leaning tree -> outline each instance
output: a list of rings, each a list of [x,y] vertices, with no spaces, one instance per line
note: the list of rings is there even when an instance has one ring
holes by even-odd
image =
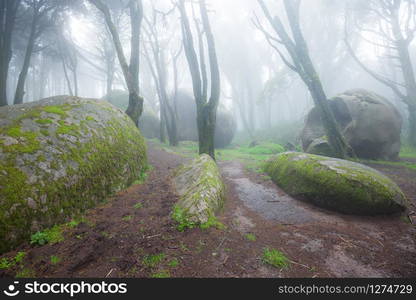
[[[139,67],[140,45],[140,39],[141,25],[143,17],[143,8],[141,0],[129,0],[128,4],[130,16],[131,32],[131,45],[130,62],[128,63],[121,43],[120,36],[111,14],[109,7],[101,0],[89,0],[97,9],[101,11],[103,15],[108,28],[111,34],[120,64],[127,86],[129,93],[129,104],[126,112],[138,127],[138,122],[143,110],[143,98],[139,94]]]
[[[314,101],[315,106],[320,113],[324,129],[329,143],[333,150],[336,157],[345,158],[354,155],[352,150],[346,141],[342,134],[339,126],[330,108],[328,100],[318,74],[310,57],[308,47],[303,34],[300,23],[300,0],[284,0],[284,7],[289,23],[291,34],[286,29],[280,17],[278,16],[273,16],[263,0],[257,0],[266,18],[272,27],[274,34],[269,32],[261,23],[257,17],[255,23],[258,29],[262,31],[270,45],[275,49],[283,61],[290,69],[298,74],[307,87]],[[290,57],[287,57],[281,48],[282,45],[286,50]]]

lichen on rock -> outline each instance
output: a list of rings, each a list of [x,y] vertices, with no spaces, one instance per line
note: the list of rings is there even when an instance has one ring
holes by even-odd
[[[8,250],[25,240],[34,232],[54,225],[93,206],[115,192],[129,185],[136,180],[147,166],[145,143],[139,131],[127,115],[107,102],[99,100],[65,96],[49,98],[36,102],[0,108],[0,253]]]
[[[218,168],[214,160],[206,154],[199,155],[199,157],[175,171],[173,181],[176,191],[179,196],[179,200],[175,207],[173,217],[180,223],[185,223],[190,227],[197,225],[204,227],[204,224],[210,223],[214,224],[213,220],[216,213],[223,207],[225,196],[225,188]]]
[[[310,202],[318,206],[343,213],[362,215],[390,214],[405,210],[408,206],[408,201],[398,186],[388,178],[379,172],[369,167],[354,162],[310,154],[293,152],[286,152],[278,155],[266,163],[265,170],[275,183],[289,194],[302,200]]]

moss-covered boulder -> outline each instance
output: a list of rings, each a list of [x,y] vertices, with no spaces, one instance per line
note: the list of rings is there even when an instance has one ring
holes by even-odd
[[[55,224],[64,222],[68,218],[104,200],[107,196],[128,186],[141,175],[147,165],[145,144],[139,131],[127,115],[117,108],[104,101],[65,96],[58,96],[36,102],[0,108],[0,252],[6,251],[29,238],[32,233]]]
[[[406,210],[408,202],[400,188],[387,177],[375,170],[364,165],[349,161],[309,154],[293,152],[287,152],[279,155],[266,163],[265,170],[275,183],[292,196],[312,203],[321,207],[348,214],[366,215],[389,214]]]
[[[402,124],[402,118],[398,110],[388,100],[381,96],[370,91],[359,89],[350,90],[329,99],[329,105],[339,125],[343,135],[358,157],[368,159],[397,160],[401,144],[400,139]],[[325,137],[325,131],[321,119],[320,111],[315,107],[307,114],[305,125],[302,131],[301,136],[303,150],[309,153],[330,156],[334,156],[334,152]]]
[[[203,225],[211,222],[215,219],[215,215],[223,206],[225,195],[225,188],[218,168],[214,160],[206,154],[199,155],[199,157],[175,171],[174,178],[174,185],[179,196],[179,200],[174,209],[173,216],[175,220],[179,222],[181,227],[192,227],[195,225]]]

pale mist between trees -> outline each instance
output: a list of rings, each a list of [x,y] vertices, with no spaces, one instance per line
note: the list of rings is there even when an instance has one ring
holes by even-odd
[[[348,90],[363,89],[383,96],[397,109],[403,120],[401,144],[416,145],[416,86],[415,73],[416,43],[414,38],[416,29],[416,5],[414,0],[202,0],[196,1],[174,0],[1,0],[0,5],[0,106],[19,104],[57,95],[70,95],[108,100],[125,111],[135,123],[150,129],[149,136],[174,145],[185,138],[188,127],[195,127],[200,153],[207,153],[214,157],[216,144],[214,140],[215,131],[230,127],[234,139],[255,143],[259,139],[272,139],[276,142],[300,145],[300,133],[309,112],[314,107],[319,113],[327,139],[336,157],[353,157],[357,155],[345,137],[338,116],[331,108],[329,99]]]

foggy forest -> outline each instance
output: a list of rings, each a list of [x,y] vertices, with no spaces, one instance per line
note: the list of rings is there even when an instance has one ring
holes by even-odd
[[[0,278],[167,278],[171,277],[356,278],[415,278],[416,272],[416,0],[0,0]]]

